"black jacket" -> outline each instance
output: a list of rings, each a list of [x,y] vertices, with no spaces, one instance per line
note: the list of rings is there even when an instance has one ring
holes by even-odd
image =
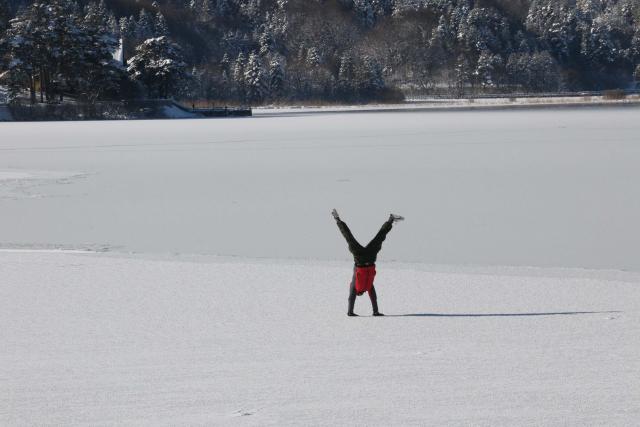
[[[342,220],[338,219],[336,221],[341,232],[348,244],[350,252],[354,255],[354,261],[356,266],[365,266],[375,264],[378,253],[381,249],[382,244],[388,233],[392,228],[393,221],[390,219],[382,225],[381,229],[368,245],[364,247],[357,242],[347,225]]]

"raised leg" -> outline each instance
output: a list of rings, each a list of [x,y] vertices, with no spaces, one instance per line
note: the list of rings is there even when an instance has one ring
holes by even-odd
[[[385,239],[387,235],[391,230],[393,226],[393,221],[394,220],[390,219],[384,223],[381,228],[373,239],[369,243],[367,246],[367,249],[374,250],[377,252],[381,250],[382,244]]]
[[[337,225],[343,236],[347,242],[351,253],[355,253],[361,250],[362,246],[356,240],[346,223],[339,219],[336,220]]]

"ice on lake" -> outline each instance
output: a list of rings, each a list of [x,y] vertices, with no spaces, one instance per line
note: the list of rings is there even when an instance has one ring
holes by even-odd
[[[37,123],[0,123],[0,206],[4,215],[0,225],[0,244],[76,248],[102,246],[122,251],[203,254],[277,258],[344,259],[348,257],[328,212],[335,206],[362,240],[369,239],[391,211],[403,214],[408,220],[398,227],[382,255],[387,260],[443,264],[552,266],[640,270],[640,227],[636,227],[640,212],[640,145],[637,141],[640,128],[637,108],[580,109],[472,112],[422,112],[295,115],[244,119]]]
[[[368,113],[258,116],[249,119],[0,124],[0,425],[329,425],[448,425],[453,426],[632,425],[638,420],[640,323],[639,199],[640,157],[638,108]],[[352,265],[346,247],[329,213],[336,207],[362,241],[371,237],[391,211],[408,219],[394,227],[379,258],[376,288],[384,318],[372,317],[367,297],[357,299],[358,319],[345,316]]]

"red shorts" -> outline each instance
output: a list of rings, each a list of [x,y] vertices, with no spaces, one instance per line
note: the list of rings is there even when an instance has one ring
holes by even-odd
[[[373,286],[374,279],[376,272],[375,265],[370,266],[362,267],[356,267],[355,272],[355,285],[356,292],[359,296],[365,292],[370,291]]]

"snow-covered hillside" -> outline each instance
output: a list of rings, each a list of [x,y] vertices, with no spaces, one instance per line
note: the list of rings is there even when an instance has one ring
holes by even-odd
[[[367,317],[345,317],[349,263],[234,259],[176,259],[125,258],[99,254],[14,251],[0,253],[0,379],[0,425],[322,425],[579,426],[588,425],[631,426],[640,418],[640,358],[640,277],[636,274],[530,269],[458,269],[387,263],[380,267],[377,287],[384,318],[369,317],[371,307],[365,296],[358,299],[355,311]]]

